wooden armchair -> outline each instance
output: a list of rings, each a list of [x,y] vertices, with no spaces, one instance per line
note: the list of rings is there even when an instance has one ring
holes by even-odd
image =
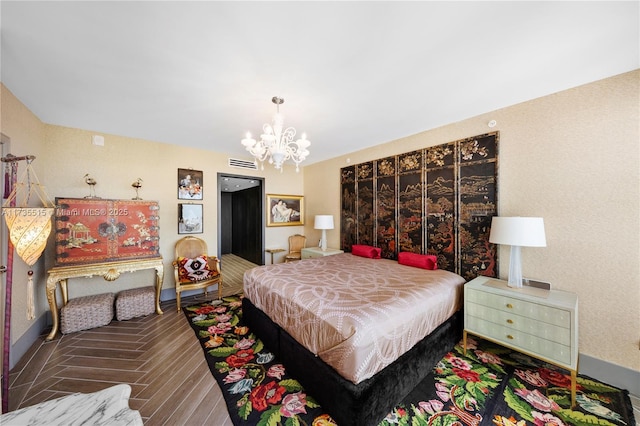
[[[289,237],[288,242],[289,240],[289,252],[284,257],[285,263],[292,261],[301,260],[301,250],[306,247],[306,237],[300,234],[296,234]]]
[[[218,258],[214,256],[208,256],[208,251],[206,242],[196,237],[188,236],[179,240],[175,246],[175,260],[173,261],[176,293],[177,311],[181,311],[181,292],[191,290],[203,289],[206,297],[209,287],[216,284],[218,285],[218,298],[222,299],[222,287],[223,279],[220,270],[220,263]]]

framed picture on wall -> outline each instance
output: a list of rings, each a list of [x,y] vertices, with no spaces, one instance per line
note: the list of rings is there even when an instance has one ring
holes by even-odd
[[[178,168],[178,199],[189,200],[203,200],[203,172],[191,169],[182,169]]]
[[[267,226],[296,226],[304,224],[304,203],[303,196],[287,195],[267,194]]]
[[[178,234],[194,234],[203,233],[203,206],[200,204],[178,204]]]

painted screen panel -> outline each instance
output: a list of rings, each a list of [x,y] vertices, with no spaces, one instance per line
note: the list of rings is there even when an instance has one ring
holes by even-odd
[[[424,188],[423,157],[422,151],[416,151],[403,154],[398,156],[398,169],[399,173],[398,180],[398,251],[404,251],[418,253],[422,253],[422,249],[424,245],[423,237],[424,221]]]
[[[426,175],[427,179],[426,188],[426,209],[427,213],[426,238],[426,252],[438,256],[438,268],[458,272],[458,267],[456,254],[457,252],[456,224],[457,218],[457,205],[455,155],[455,144],[450,143],[426,149],[425,157]]]
[[[341,221],[340,225],[341,235],[341,250],[350,251],[353,244],[356,244],[357,238],[357,197],[355,185],[356,180],[355,175],[356,171],[354,165],[341,169]]]
[[[497,276],[497,246],[488,242],[492,217],[497,214],[497,134],[489,134],[460,141],[459,159],[460,165],[460,183],[459,228],[460,270],[459,274],[468,279],[472,279],[479,275],[484,275],[493,277]]]

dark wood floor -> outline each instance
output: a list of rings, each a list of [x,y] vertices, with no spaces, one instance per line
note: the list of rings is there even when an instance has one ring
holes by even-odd
[[[201,425],[232,426],[220,389],[209,371],[201,346],[182,312],[178,313],[174,300],[162,303],[163,315],[151,315],[122,322],[114,321],[107,326],[61,336],[50,342],[44,342],[45,333],[10,373],[9,404],[10,411],[77,392],[90,393],[121,383],[129,383],[132,388],[130,407],[139,411],[146,425]],[[223,257],[222,268],[225,279],[224,294],[237,294],[241,289],[241,275],[249,265],[238,264]],[[632,396],[636,418],[636,425],[640,426],[640,399]],[[185,298],[183,305],[205,301],[204,297]],[[216,297],[217,292],[212,292],[208,298]]]
[[[199,342],[182,312],[177,312],[175,301],[161,303],[164,315],[151,315],[126,321],[113,321],[107,326],[61,336],[47,343],[43,334],[12,370],[9,379],[9,411],[78,392],[90,393],[121,383],[128,383],[132,388],[130,407],[139,411],[146,425],[205,425],[228,426],[232,425],[220,390],[207,365]],[[222,270],[225,281],[224,294],[235,294],[242,288],[232,276],[232,262],[223,257]],[[203,296],[184,298],[182,306],[206,300]],[[240,274],[244,270],[241,265],[234,264]],[[209,294],[208,299],[218,297],[215,291]]]

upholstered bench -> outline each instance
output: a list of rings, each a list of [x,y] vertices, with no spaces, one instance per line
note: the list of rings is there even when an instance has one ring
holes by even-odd
[[[60,329],[62,334],[66,334],[107,325],[112,321],[114,314],[114,304],[115,294],[111,293],[80,297],[69,300],[67,304],[61,308],[61,320]]]
[[[128,320],[134,318],[148,315],[154,312],[155,308],[155,289],[152,285],[148,287],[144,287],[125,290],[119,292],[116,298],[116,317],[118,321]]]

